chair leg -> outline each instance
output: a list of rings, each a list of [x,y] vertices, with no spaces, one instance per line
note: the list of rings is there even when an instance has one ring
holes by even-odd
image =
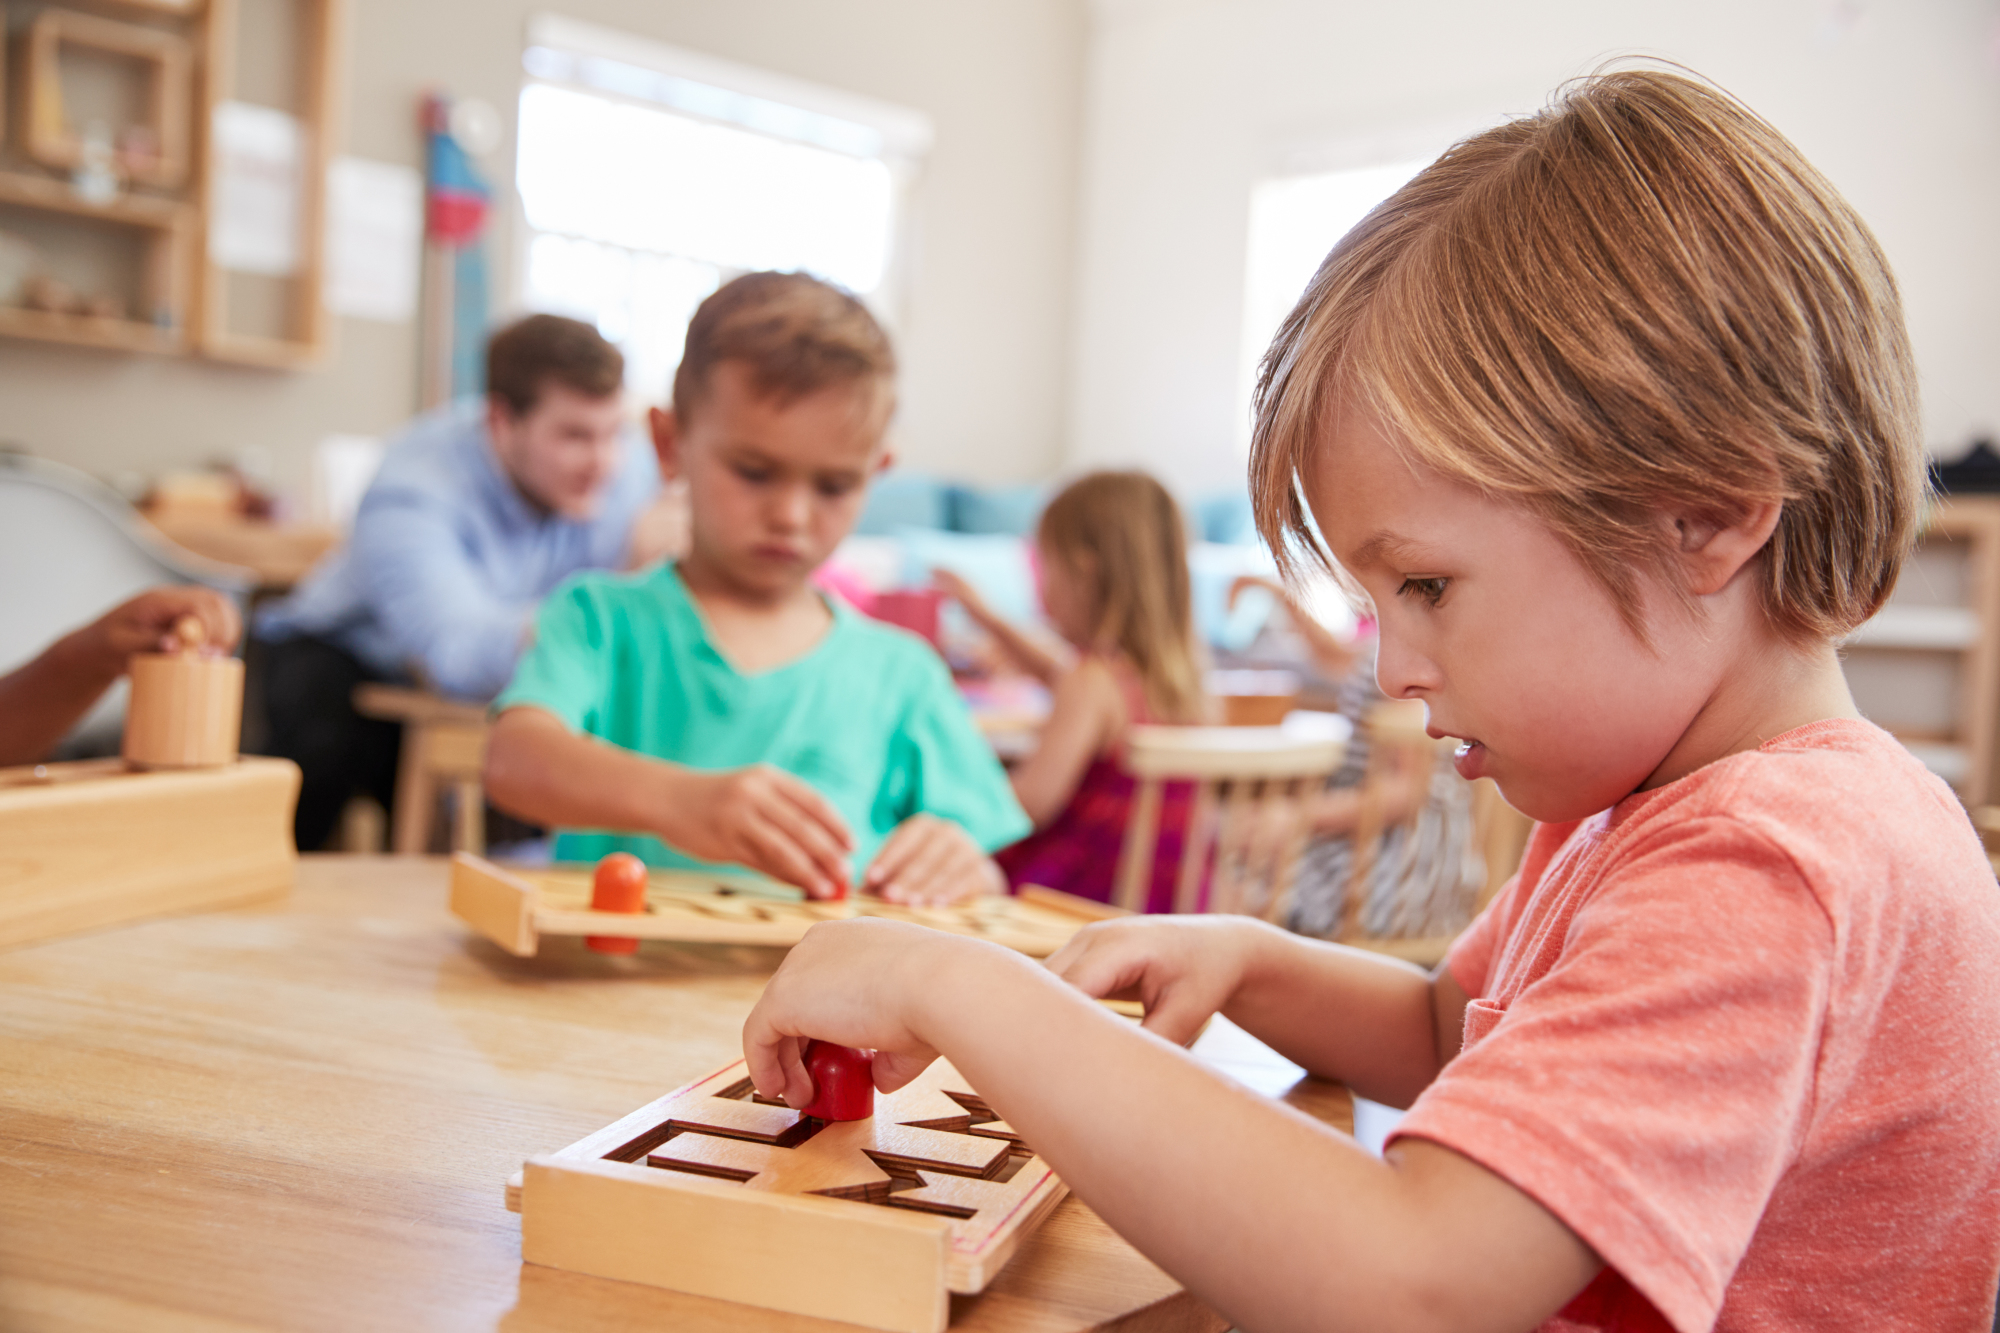
[[[482,855],[485,850],[484,811],[483,786],[478,780],[465,779],[454,783],[453,850]]]
[[[1142,912],[1146,910],[1155,856],[1162,783],[1156,779],[1146,779],[1139,783],[1122,845],[1115,882],[1114,898],[1116,905],[1128,911]]]
[[[428,737],[426,728],[420,724],[406,724],[398,771],[392,839],[394,852],[399,855],[420,855],[428,852],[432,820],[435,816],[437,791],[426,753]]]

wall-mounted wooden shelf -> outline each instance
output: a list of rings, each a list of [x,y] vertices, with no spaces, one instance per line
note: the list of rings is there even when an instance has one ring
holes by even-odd
[[[322,300],[326,169],[333,149],[345,0],[279,0],[296,10],[296,19],[273,25],[258,15],[246,28],[236,0],[87,0],[89,9],[129,14],[132,22],[60,7],[43,8],[20,28],[0,68],[0,228],[17,231],[42,255],[34,277],[42,284],[15,306],[0,307],[0,336],[127,352],[188,354],[253,366],[293,369],[324,358],[332,328]],[[297,264],[283,275],[237,274],[213,262],[208,241],[220,207],[214,108],[234,96],[297,120],[300,146],[296,167]],[[117,194],[100,202],[84,196],[70,178],[82,164],[87,113],[108,105],[124,108],[97,118],[123,122],[112,127]],[[84,74],[74,62],[96,53],[122,63],[123,103],[106,103],[101,69]]]
[[[197,214],[191,206],[168,199],[127,194],[103,203],[82,199],[64,183],[44,177],[0,171],[0,204],[95,220],[139,231],[145,247],[139,309],[131,318],[115,318],[14,307],[0,307],[0,334],[110,350],[161,353],[184,352],[187,342],[183,314],[189,285],[187,274],[195,237]]]
[[[114,150],[122,172],[137,184],[169,190],[179,188],[187,178],[190,163],[191,57],[188,41],[178,35],[154,28],[59,8],[44,9],[25,29],[22,69],[23,144],[31,158],[45,166],[64,172],[78,167],[84,156],[83,136],[66,107],[60,56],[64,46],[85,48],[142,62],[148,67],[147,121],[142,127],[153,140],[149,152],[134,152],[129,144]],[[121,138],[130,134],[130,126],[120,128]]]

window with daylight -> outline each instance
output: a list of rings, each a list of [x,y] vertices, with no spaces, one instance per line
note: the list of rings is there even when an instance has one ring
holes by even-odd
[[[1244,320],[1240,356],[1238,453],[1247,453],[1250,429],[1250,406],[1259,363],[1274,336],[1330,250],[1347,231],[1430,162],[1429,156],[1381,165],[1259,181],[1251,195]]]
[[[520,293],[523,307],[590,320],[627,355],[627,386],[646,402],[664,400],[693,309],[722,282],[743,271],[806,270],[855,291],[887,322],[894,324],[900,215],[907,190],[930,136],[922,114],[581,23],[545,16],[532,21],[519,109],[517,187],[524,220]]]

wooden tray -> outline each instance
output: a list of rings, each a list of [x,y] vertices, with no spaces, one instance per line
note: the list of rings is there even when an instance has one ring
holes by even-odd
[[[937,1333],[947,1326],[950,1294],[981,1292],[1068,1189],[942,1060],[894,1094],[879,1094],[872,1119],[827,1124],[755,1096],[740,1060],[553,1154],[532,1158],[507,1187],[507,1206],[521,1213],[524,1261],[903,1333]]]
[[[1037,958],[1055,952],[1079,929],[1093,921],[1126,914],[1119,909],[1052,890],[1029,887],[1016,896],[989,896],[961,906],[914,909],[863,896],[837,902],[808,902],[794,888],[749,876],[652,872],[646,913],[626,914],[590,910],[590,870],[579,868],[513,872],[465,852],[453,856],[450,909],[476,930],[516,956],[534,956],[542,934],[616,937],[694,942],[790,946],[818,921],[870,916],[906,921],[991,940]]]
[[[296,861],[291,822],[301,777],[295,764],[282,759],[246,758],[219,767],[176,771],[131,771],[118,759],[0,769],[0,948],[148,916],[221,907],[282,895],[291,889]]]

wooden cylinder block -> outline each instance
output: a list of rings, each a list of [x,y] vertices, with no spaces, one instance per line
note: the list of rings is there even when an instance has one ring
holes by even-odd
[[[155,653],[135,655],[130,662],[131,690],[123,739],[123,756],[128,763],[141,768],[187,768],[221,766],[233,762],[237,755],[243,699],[243,663],[237,658]]]

